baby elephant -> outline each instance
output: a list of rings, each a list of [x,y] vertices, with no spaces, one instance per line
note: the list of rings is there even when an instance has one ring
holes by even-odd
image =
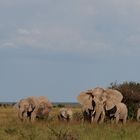
[[[72,120],[73,113],[71,109],[72,108],[62,108],[59,110],[58,119],[62,121],[67,121],[68,122]]]
[[[140,121],[140,108],[138,108],[137,113],[137,121]]]
[[[123,124],[125,124],[127,119],[128,114],[128,110],[126,105],[123,103],[119,103],[116,105],[117,109],[117,110],[115,114],[116,124],[120,121],[118,120],[122,120]]]
[[[117,125],[120,120],[122,120],[123,124],[125,124],[127,119],[128,114],[128,110],[126,105],[123,103],[120,103],[116,104],[113,108],[109,110],[105,110],[106,114],[107,117],[111,120],[115,120],[115,121]]]

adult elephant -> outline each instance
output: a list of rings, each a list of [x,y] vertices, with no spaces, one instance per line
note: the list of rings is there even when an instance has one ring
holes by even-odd
[[[18,115],[19,119],[23,121],[28,120],[34,121],[35,117],[36,117],[36,113],[38,109],[38,101],[36,97],[26,97],[28,98],[21,99],[17,104],[18,111]]]
[[[53,106],[51,102],[49,101],[47,97],[43,96],[41,96],[37,98],[38,100],[38,108],[36,113],[36,117],[41,118],[48,117],[51,110]]]
[[[103,112],[107,111],[112,113],[111,109],[112,110],[115,110],[113,109],[117,106],[115,105],[121,102],[123,98],[122,94],[118,91],[113,89],[105,89],[98,87],[96,87],[96,88],[82,92],[81,92],[77,98],[77,99],[83,107],[86,112],[88,112],[89,115],[90,113],[90,117],[91,121],[96,122],[98,122],[100,118],[102,118],[101,121],[105,120],[104,119],[105,113]]]

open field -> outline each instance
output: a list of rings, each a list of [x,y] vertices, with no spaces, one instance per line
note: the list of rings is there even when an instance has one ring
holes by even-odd
[[[53,108],[53,109],[50,116],[47,120],[39,120],[35,122],[32,124],[28,122],[24,123],[19,120],[18,121],[16,110],[11,107],[6,107],[8,108],[1,107],[0,110],[0,140],[139,140],[140,138],[140,123],[139,123],[135,121],[128,121],[126,125],[118,124],[118,125],[107,123],[102,124],[98,125],[92,124],[86,124],[88,123],[83,124],[80,120],[80,122],[74,121],[70,123],[63,123],[58,121],[56,116],[59,108]],[[80,108],[73,108],[74,112],[80,112]]]

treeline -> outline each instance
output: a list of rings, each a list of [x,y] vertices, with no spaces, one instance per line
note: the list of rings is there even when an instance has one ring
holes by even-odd
[[[130,81],[132,82],[124,82],[121,84],[117,84],[117,82],[111,83],[109,88],[116,89],[122,93],[123,95],[123,102],[127,105],[128,109],[128,115],[129,119],[137,118],[136,117],[136,112],[137,110],[140,106],[140,83],[134,82]]]

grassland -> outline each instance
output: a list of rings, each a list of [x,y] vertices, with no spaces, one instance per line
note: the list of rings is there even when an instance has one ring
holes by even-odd
[[[36,122],[32,123],[27,122],[25,123],[21,122],[17,117],[17,114],[15,109],[11,107],[6,107],[8,108],[1,107],[0,110],[0,140],[139,140],[140,138],[140,123],[135,121],[128,121],[126,125],[119,124],[117,125],[108,123],[100,124],[101,125],[83,123],[79,121],[80,122],[74,121],[70,123],[63,123],[58,121],[56,116],[58,112],[58,108],[57,107],[53,109],[49,118],[44,120],[37,120]],[[77,112],[81,110],[78,108],[73,108],[74,112]]]

